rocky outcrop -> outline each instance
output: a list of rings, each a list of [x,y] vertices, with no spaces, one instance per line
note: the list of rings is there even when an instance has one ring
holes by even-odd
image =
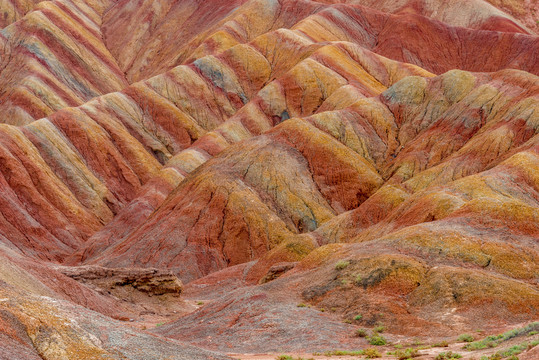
[[[291,262],[285,262],[281,263],[278,263],[270,267],[267,273],[259,282],[262,284],[269,282],[276,279],[282,275],[295,267],[297,263]]]
[[[154,295],[173,294],[179,296],[182,291],[182,282],[170,271],[165,271],[156,269],[118,268],[105,268],[98,266],[80,266],[76,267],[55,267],[55,269],[67,276],[77,281],[90,286],[101,289],[103,291],[115,293],[118,288],[122,288],[129,287],[140,292],[146,293],[150,296]]]

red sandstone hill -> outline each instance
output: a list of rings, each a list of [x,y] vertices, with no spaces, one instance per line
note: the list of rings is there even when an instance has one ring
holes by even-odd
[[[470,358],[506,353],[513,344],[532,360],[539,316],[539,69],[538,5],[531,1],[357,0],[343,1],[239,0],[235,1],[73,0],[31,1],[13,0],[0,3],[0,294],[0,359],[226,359],[228,354],[298,352],[305,354],[341,349],[357,350],[371,346],[372,339],[354,336],[358,328],[381,331],[390,345],[449,341],[449,349]],[[462,349],[457,336],[468,331],[477,339],[512,329],[512,335]],[[426,360],[441,351],[423,348],[419,353]],[[392,358],[393,346],[379,348],[384,357]]]

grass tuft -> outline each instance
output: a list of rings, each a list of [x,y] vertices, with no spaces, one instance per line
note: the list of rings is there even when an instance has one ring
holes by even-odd
[[[434,359],[437,360],[442,360],[459,359],[463,356],[457,353],[454,353],[451,351],[447,352],[443,352],[437,355],[438,356]]]
[[[342,261],[338,261],[335,266],[335,269],[340,271],[346,269],[350,264],[350,262],[348,261],[340,260]]]
[[[470,334],[462,334],[458,337],[457,341],[462,342],[467,342],[469,343],[474,341],[474,337]]]
[[[361,356],[365,354],[365,351],[363,350],[352,351],[342,350],[331,350],[333,351],[328,351],[323,354],[328,357],[335,356]]]
[[[361,329],[356,330],[356,335],[357,337],[361,337],[363,338],[368,336],[368,333],[366,329],[361,328]]]
[[[377,346],[382,346],[387,344],[387,340],[381,335],[377,333],[375,333],[370,337],[368,338],[369,344]]]
[[[446,340],[442,341],[438,343],[433,344],[432,347],[448,347],[449,345],[449,344]]]
[[[368,348],[364,350],[364,354],[368,360],[369,359],[380,358],[382,355],[377,349],[373,348]]]
[[[376,326],[373,330],[373,332],[378,333],[383,333],[385,330],[386,329],[385,326],[381,325]]]
[[[398,350],[393,353],[399,360],[405,360],[420,356],[420,355],[417,349],[409,348],[405,349],[407,350]]]

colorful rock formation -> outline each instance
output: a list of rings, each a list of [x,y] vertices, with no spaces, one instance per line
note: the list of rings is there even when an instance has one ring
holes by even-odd
[[[529,1],[361,0],[347,1],[273,0],[201,1],[53,0],[2,2],[0,65],[0,358],[91,358],[220,359],[226,356],[192,347],[186,343],[222,353],[304,351],[366,347],[366,339],[349,337],[356,328],[384,324],[390,341],[424,336],[442,338],[479,328],[494,332],[539,318],[539,67],[536,5]],[[151,333],[143,330],[168,321]]]

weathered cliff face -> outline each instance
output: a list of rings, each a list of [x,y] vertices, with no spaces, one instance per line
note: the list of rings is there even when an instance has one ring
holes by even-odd
[[[221,351],[274,351],[287,338],[289,349],[303,349],[303,343],[335,348],[366,345],[363,339],[348,340],[351,326],[341,322],[358,312],[364,327],[383,321],[393,334],[442,336],[481,327],[489,330],[538,318],[539,160],[539,42],[533,3],[504,1],[381,0],[327,1],[256,0],[220,1],[109,1],[55,0],[51,1],[6,1],[0,4],[0,276],[0,297],[2,338],[16,348],[19,357],[69,358],[76,342],[107,357],[139,358],[134,349],[117,350],[116,340],[93,331],[100,326],[138,340],[155,350],[164,343],[161,358],[185,345],[134,330],[105,317],[130,320],[142,328],[141,314],[152,314],[154,320],[178,320],[158,330],[159,334]],[[213,303],[190,315],[176,319],[196,306],[178,296],[213,298]],[[334,311],[334,315],[313,315],[314,309],[296,309],[297,301]],[[326,330],[293,335],[297,325],[305,329],[327,325]],[[254,331],[266,334],[247,344]],[[47,324],[45,330],[34,327],[37,320]],[[221,356],[204,352],[201,359]],[[339,261],[348,265],[336,270]]]

